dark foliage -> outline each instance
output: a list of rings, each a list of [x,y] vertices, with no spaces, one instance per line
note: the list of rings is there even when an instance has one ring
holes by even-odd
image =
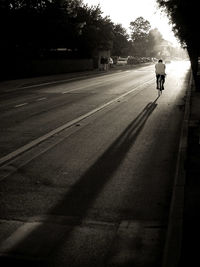
[[[173,28],[175,34],[179,39],[184,47],[187,47],[188,52],[191,60],[194,77],[197,85],[197,75],[196,75],[198,68],[198,58],[200,55],[200,49],[199,26],[199,20],[200,2],[196,0],[157,0],[159,6],[163,8],[167,13],[171,20]]]
[[[0,0],[0,7],[1,39],[0,47],[1,51],[7,57],[19,56],[25,58],[39,58],[56,54],[51,52],[58,48],[66,48],[66,56],[79,56],[86,57],[91,55],[94,48],[108,48],[111,44],[113,36],[112,28],[113,26],[112,22],[107,18],[102,18],[102,13],[99,7],[89,7],[83,4],[81,0],[28,0],[24,1],[20,0]]]

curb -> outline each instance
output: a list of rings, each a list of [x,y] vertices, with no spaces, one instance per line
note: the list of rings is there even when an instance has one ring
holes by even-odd
[[[176,169],[175,178],[173,188],[169,217],[166,241],[164,249],[164,254],[163,258],[162,267],[177,267],[180,260],[182,244],[183,224],[184,199],[185,181],[186,174],[185,169],[186,154],[188,143],[187,144],[188,135],[188,128],[190,109],[190,102],[192,86],[192,74],[190,70],[190,75],[188,84],[188,88],[186,92],[186,99],[184,116],[181,131]]]

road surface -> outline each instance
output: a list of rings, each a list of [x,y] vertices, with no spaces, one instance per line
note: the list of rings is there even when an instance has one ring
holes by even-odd
[[[183,119],[186,91],[188,87],[190,65],[187,62],[182,62],[173,62],[167,65],[167,77],[163,94],[159,98],[155,86],[154,66],[150,65],[123,71],[118,70],[102,75],[93,76],[77,80],[26,86],[1,91],[0,110],[1,133],[0,140],[0,195],[0,242],[1,266],[18,263],[22,266],[97,266],[101,267],[110,266],[161,267],[163,252],[166,239],[167,228],[181,129]]]

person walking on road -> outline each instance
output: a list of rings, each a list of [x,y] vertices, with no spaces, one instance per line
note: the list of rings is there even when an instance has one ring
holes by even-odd
[[[156,75],[157,89],[159,89],[158,81],[160,76],[161,76],[162,82],[163,80],[162,85],[163,85],[161,89],[162,90],[164,90],[164,85],[166,73],[165,72],[166,66],[163,62],[162,59],[159,59],[158,63],[156,63],[155,68]]]

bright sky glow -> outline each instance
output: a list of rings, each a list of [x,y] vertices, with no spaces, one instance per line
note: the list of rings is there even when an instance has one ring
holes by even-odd
[[[156,0],[83,0],[84,3],[90,6],[95,6],[99,4],[103,13],[103,16],[110,16],[111,20],[115,23],[120,23],[123,27],[127,29],[129,34],[129,30],[130,22],[135,20],[136,18],[141,16],[145,19],[149,21],[153,29],[154,28],[158,28],[164,39],[172,42],[174,46],[179,46],[179,45],[171,29],[171,25],[169,23],[167,16],[163,14],[157,5]]]

